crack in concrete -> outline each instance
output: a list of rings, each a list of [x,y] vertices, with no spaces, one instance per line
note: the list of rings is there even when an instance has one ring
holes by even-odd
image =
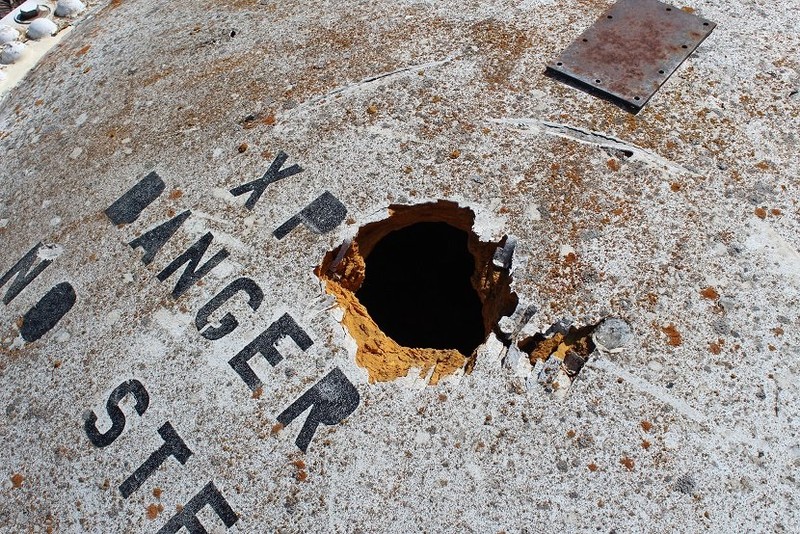
[[[327,99],[335,96],[353,93],[375,82],[402,75],[411,71],[425,70],[442,66],[451,62],[457,57],[454,55],[441,60],[425,63],[407,66],[402,68],[368,77],[354,83],[338,87],[324,94],[312,98],[300,104],[291,110],[290,113],[318,104]]]
[[[650,165],[655,166],[674,174],[688,174],[694,176],[700,175],[655,153],[644,149],[636,145],[610,135],[565,124],[539,120],[532,118],[517,118],[513,119],[491,118],[487,120],[493,123],[515,127],[541,134],[565,138],[585,144],[602,148],[622,151],[630,154],[633,159],[638,160]]]

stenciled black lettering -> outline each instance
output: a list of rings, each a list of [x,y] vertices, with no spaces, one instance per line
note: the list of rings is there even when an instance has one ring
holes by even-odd
[[[142,262],[147,265],[152,262],[156,254],[175,233],[182,225],[191,214],[191,210],[187,210],[182,213],[163,223],[147,231],[139,237],[131,241],[129,245],[135,249],[140,247],[144,249],[145,253],[142,258]]]
[[[175,457],[181,465],[184,465],[188,459],[193,453],[187,446],[177,433],[169,422],[165,422],[157,431],[164,441],[161,447],[152,453],[144,463],[129,477],[118,487],[122,495],[126,499],[141,487],[141,486],[153,473],[157,469],[171,456]]]
[[[238,521],[238,516],[212,481],[210,482],[196,495],[158,531],[158,534],[175,534],[184,526],[190,534],[206,534],[206,530],[197,518],[197,514],[207,505],[211,507],[214,512],[223,522],[228,529]]]
[[[136,402],[134,408],[140,416],[144,414],[149,405],[149,395],[143,384],[137,380],[131,379],[122,383],[113,390],[106,403],[106,411],[112,423],[111,428],[103,434],[96,427],[97,417],[94,411],[89,411],[84,417],[84,428],[88,438],[96,447],[103,448],[114,442],[122,433],[126,424],[126,418],[124,412],[120,409],[119,405],[123,398],[129,394],[133,395]]]
[[[283,358],[275,346],[281,338],[288,336],[305,352],[313,343],[310,337],[295,321],[287,312],[246,346],[235,356],[229,360],[229,364],[239,375],[252,391],[255,391],[263,384],[247,362],[256,355],[261,354],[274,368]]]
[[[33,264],[38,255],[38,251],[42,246],[41,242],[36,245],[0,278],[0,289],[14,277],[3,298],[3,303],[8,304],[29,284],[46,268],[52,263],[52,260],[42,260],[33,268]]]
[[[282,239],[297,226],[302,223],[316,233],[323,234],[331,231],[344,221],[347,213],[347,209],[334,195],[326,191],[306,207],[275,230],[273,234],[278,240]]]
[[[213,234],[209,232],[175,259],[157,275],[158,280],[164,282],[183,265],[187,264],[172,292],[173,298],[178,298],[199,280],[230,255],[225,248],[219,251],[204,264],[198,267],[201,260],[213,240]]]
[[[288,158],[288,155],[280,151],[267,171],[262,178],[247,183],[229,190],[235,196],[239,196],[248,192],[252,192],[245,205],[248,210],[252,210],[257,202],[260,198],[268,185],[284,178],[300,173],[304,170],[297,164],[282,170],[281,168]]]
[[[335,368],[328,374],[281,413],[277,419],[285,427],[311,406],[311,409],[295,442],[298,448],[306,452],[319,424],[332,425],[337,424],[354,412],[360,402],[360,395],[354,386],[339,368]]]
[[[256,282],[244,276],[232,282],[204,305],[196,314],[195,325],[203,337],[210,340],[218,340],[232,332],[239,324],[234,316],[228,312],[219,321],[220,327],[209,326],[209,316],[234,296],[237,292],[242,291],[248,295],[248,305],[254,312],[259,308],[264,298],[263,292]]]
[[[105,214],[111,221],[115,225],[131,223],[138,219],[142,211],[161,195],[165,188],[164,182],[154,170],[136,184],[105,210]]]
[[[20,334],[26,342],[33,342],[39,339],[48,332],[69,312],[76,302],[76,294],[71,284],[67,282],[62,282],[53,287],[31,308],[24,314],[20,330]]]

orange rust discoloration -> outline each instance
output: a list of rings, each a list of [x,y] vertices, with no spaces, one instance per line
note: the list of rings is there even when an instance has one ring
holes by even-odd
[[[533,363],[537,360],[546,360],[550,355],[558,350],[564,339],[564,335],[560,333],[557,333],[550,338],[544,340],[530,353],[530,359]]]
[[[534,366],[538,360],[544,361],[551,356],[563,361],[569,352],[574,352],[586,360],[594,350],[594,345],[591,339],[591,326],[580,328],[571,328],[566,335],[558,332],[546,339],[539,335],[527,338],[519,342],[518,347],[529,355],[530,362]]]
[[[153,520],[157,518],[160,512],[162,512],[164,508],[162,504],[150,504],[147,508],[147,516],[149,520]]]
[[[714,287],[709,286],[700,291],[701,296],[706,299],[713,300],[717,300],[720,296]]]
[[[667,336],[667,341],[668,345],[675,346],[680,346],[682,343],[682,337],[680,333],[674,324],[671,324],[661,329]]]
[[[23,475],[16,473],[10,477],[12,484],[13,488],[21,488],[23,483],[24,479]]]
[[[478,22],[470,27],[471,38],[486,51],[486,56],[481,66],[485,80],[491,89],[513,88],[512,74],[519,64],[520,59],[526,51],[533,44],[530,32],[517,28],[497,20],[491,19]]]
[[[635,463],[634,460],[626,456],[622,458],[621,457],[620,462],[627,470],[632,471],[634,468]]]

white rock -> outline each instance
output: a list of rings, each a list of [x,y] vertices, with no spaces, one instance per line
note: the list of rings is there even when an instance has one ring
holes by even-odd
[[[23,43],[16,41],[2,45],[0,49],[0,64],[11,64],[17,61],[22,55],[26,47]]]
[[[69,340],[71,336],[69,332],[65,330],[61,330],[55,335],[54,339],[56,342],[61,343],[65,342]]]
[[[6,78],[6,74],[2,71],[0,71],[0,81],[4,80]]]
[[[70,17],[75,16],[85,10],[85,4],[80,0],[58,0],[55,11],[55,15],[61,17]]]
[[[27,37],[34,40],[38,40],[55,34],[58,29],[57,25],[52,21],[45,18],[38,18],[32,22],[31,22],[26,33]]]
[[[17,40],[20,35],[18,31],[10,26],[2,25],[0,28],[0,45],[6,44]]]

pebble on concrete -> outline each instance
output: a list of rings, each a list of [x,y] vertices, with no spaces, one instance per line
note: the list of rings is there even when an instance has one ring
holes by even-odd
[[[80,0],[58,0],[55,11],[55,15],[61,17],[73,17],[85,10],[85,4]]]
[[[19,32],[15,29],[9,26],[3,25],[0,28],[0,45],[2,45],[15,41],[19,38]]]
[[[0,64],[11,64],[17,61],[22,55],[26,47],[23,43],[16,41],[4,44],[0,50]]]
[[[31,22],[26,33],[27,37],[34,40],[38,40],[48,36],[54,35],[58,29],[57,25],[51,20],[44,18],[39,18]]]

